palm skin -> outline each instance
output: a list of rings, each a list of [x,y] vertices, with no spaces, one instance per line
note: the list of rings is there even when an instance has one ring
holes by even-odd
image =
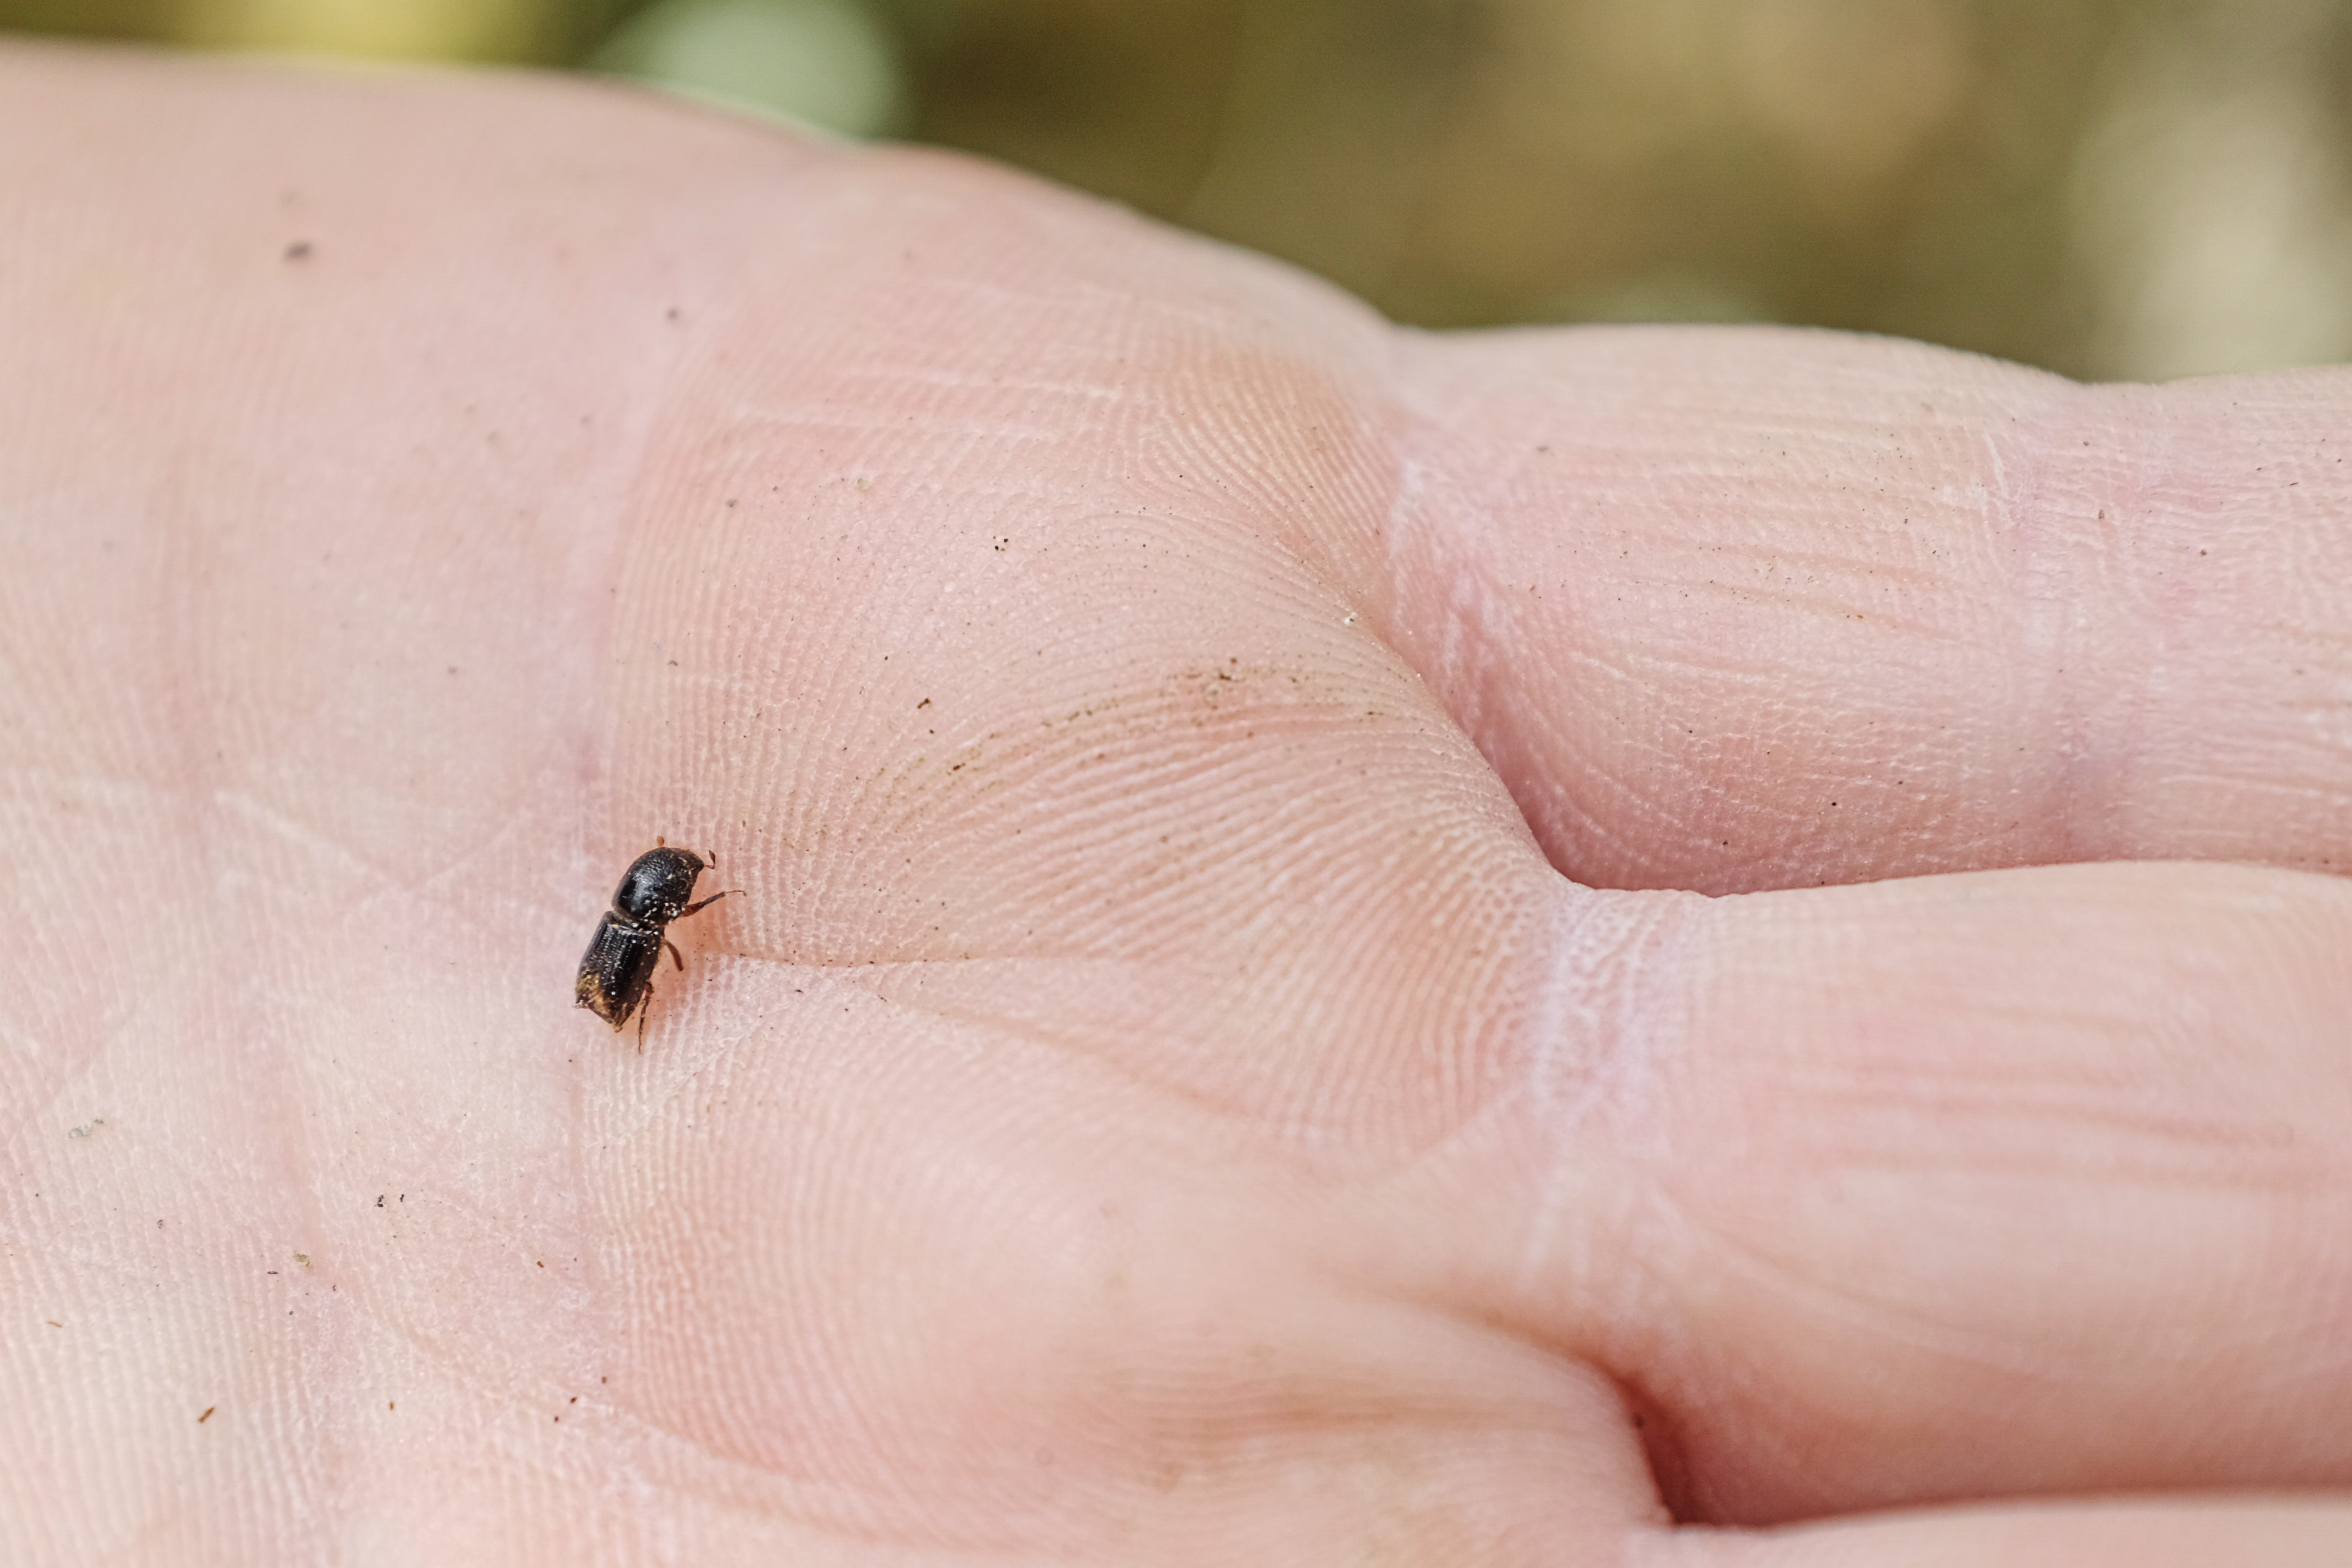
[[[991,170],[927,153],[831,150],[607,89],[494,78],[373,80],[21,48],[0,58],[11,246],[0,267],[0,504],[12,979],[0,1015],[8,1147],[0,1528],[22,1563],[2342,1563],[2352,1541],[2352,372],[2098,390],[1937,350],[1807,333],[1629,329],[1435,340],[1400,333],[1312,282]],[[728,899],[675,929],[643,1056],[570,1003],[573,966],[622,867],[659,836],[717,857]]]

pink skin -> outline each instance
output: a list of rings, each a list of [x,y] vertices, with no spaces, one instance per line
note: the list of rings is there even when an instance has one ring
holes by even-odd
[[[0,1025],[9,1180],[0,1189],[0,1531],[10,1563],[1056,1564],[2320,1563],[2352,1559],[2352,372],[2100,389],[1917,345],[1785,331],[1618,329],[1422,338],[1287,270],[953,157],[830,149],[612,89],[530,79],[314,74],[21,47],[0,55],[0,670],[10,961]],[[718,853],[739,895],[682,925],[642,1058],[571,1001],[572,970],[620,870],[659,834]]]

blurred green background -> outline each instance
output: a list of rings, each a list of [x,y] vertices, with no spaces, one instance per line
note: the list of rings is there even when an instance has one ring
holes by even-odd
[[[1404,321],[1439,327],[1579,320],[1777,320],[1867,329],[1946,342],[2091,378],[2142,379],[2352,360],[2352,0],[0,0],[0,27],[215,47],[541,65],[618,73],[862,137],[899,137],[981,152],[1317,270]]]

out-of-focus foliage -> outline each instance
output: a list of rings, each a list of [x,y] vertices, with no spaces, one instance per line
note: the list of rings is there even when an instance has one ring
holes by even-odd
[[[383,58],[572,62],[595,45],[632,5],[632,0],[0,0],[0,28],[243,49],[280,50]]]
[[[658,0],[627,21],[588,58],[592,68],[654,80],[721,105],[755,112],[788,115],[842,134],[868,138],[904,128],[904,77],[894,34],[876,11],[856,0]]]
[[[2147,377],[2352,359],[2352,0],[0,0],[0,25],[226,46],[593,66],[856,134],[901,133],[994,155],[1321,271],[1402,319],[1437,326],[1597,319],[1777,319],[1885,331],[1966,346],[2084,375]]]

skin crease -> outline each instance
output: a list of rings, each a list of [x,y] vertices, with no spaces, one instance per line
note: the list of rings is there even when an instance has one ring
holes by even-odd
[[[1917,345],[1760,329],[1403,334],[1310,279],[969,161],[834,148],[590,84],[315,72],[26,47],[0,52],[1,732],[12,981],[0,1002],[0,1531],[12,1563],[1906,1564],[2344,1563],[2352,1547],[2352,371],[2101,389]],[[571,1002],[572,969],[619,872],[658,834],[718,858],[730,898],[674,928],[643,1057]]]

